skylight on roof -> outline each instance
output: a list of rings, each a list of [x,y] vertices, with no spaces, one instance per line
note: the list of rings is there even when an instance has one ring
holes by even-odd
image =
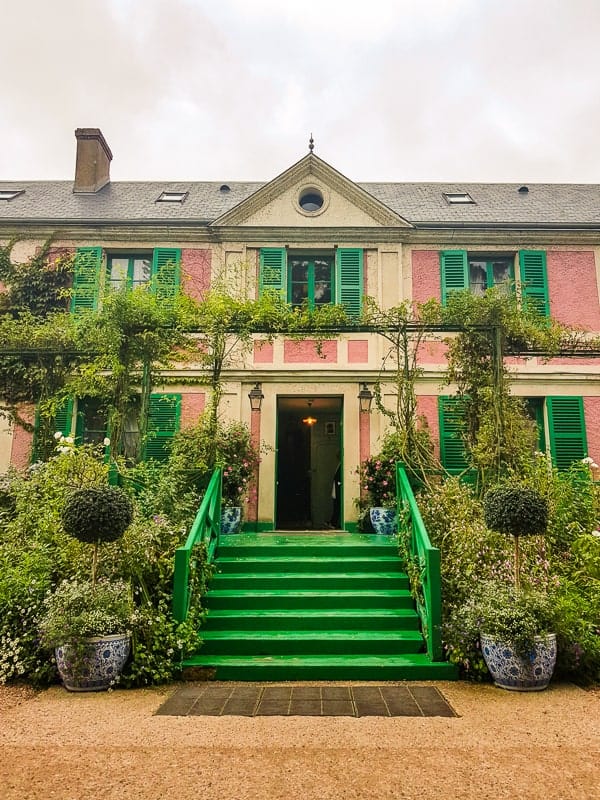
[[[469,194],[465,192],[459,193],[443,193],[444,199],[450,204],[474,204],[475,202]]]
[[[163,191],[159,197],[158,197],[156,202],[177,202],[181,203],[187,198],[188,192],[183,192]]]
[[[0,200],[4,200],[9,201],[15,198],[24,192],[24,190],[0,190]]]

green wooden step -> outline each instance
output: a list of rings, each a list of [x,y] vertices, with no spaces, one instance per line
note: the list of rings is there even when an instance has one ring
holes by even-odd
[[[341,553],[347,556],[375,555],[393,555],[398,553],[397,538],[362,534],[320,535],[288,534],[246,534],[223,536],[219,542],[218,557],[242,557],[254,555],[261,556],[281,556],[285,550],[285,555],[303,557],[316,555],[335,557]]]
[[[339,589],[355,589],[363,591],[369,589],[408,589],[408,580],[405,574],[396,572],[362,573],[347,574],[343,573],[332,573],[314,574],[288,572],[284,573],[268,573],[264,572],[229,574],[222,574],[217,571],[213,576],[210,582],[210,589],[276,589],[286,587],[290,589],[297,588],[301,590],[320,589],[334,590]]]
[[[371,557],[367,555],[355,556],[340,555],[336,556],[258,556],[254,554],[248,557],[236,556],[219,557],[216,563],[216,569],[219,574],[257,573],[261,572],[278,573],[346,573],[403,572],[403,564],[397,555],[380,555]]]
[[[260,656],[199,655],[193,656],[183,662],[183,667],[199,667],[210,671],[212,678],[218,680],[257,681],[326,680],[454,680],[457,676],[456,666],[445,662],[431,662],[425,653],[400,655],[366,655]]]
[[[289,609],[277,608],[275,609],[210,609],[201,632],[216,630],[333,630],[355,629],[361,627],[370,630],[419,630],[419,618],[414,608],[379,608],[354,610],[336,608],[332,609],[312,608]]]
[[[288,630],[284,631],[250,631],[246,630],[206,631],[201,633],[202,643],[201,655],[311,655],[386,654],[418,653],[424,649],[423,639],[419,631],[333,630],[323,631]]]
[[[401,589],[393,590],[389,589],[381,590],[371,589],[362,591],[349,589],[343,590],[297,590],[285,589],[271,590],[254,588],[250,590],[230,589],[210,589],[204,597],[204,605],[210,609],[299,609],[303,608],[322,609],[349,609],[362,610],[372,608],[413,608],[413,600],[410,591]]]

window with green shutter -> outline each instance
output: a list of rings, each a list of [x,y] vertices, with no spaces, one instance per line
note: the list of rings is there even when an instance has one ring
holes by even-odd
[[[350,315],[357,316],[361,314],[363,287],[363,250],[359,248],[338,248],[334,253],[308,254],[287,252],[285,248],[263,248],[260,253],[259,291],[261,295],[268,291],[279,292],[291,305],[300,305],[305,303],[311,308],[333,302],[344,305]]]
[[[71,304],[71,313],[84,313],[96,310],[98,306],[101,279],[102,249],[98,247],[82,247],[77,249],[75,257]]]
[[[144,450],[144,457],[146,460],[167,461],[169,454],[173,436],[179,430],[181,407],[181,394],[151,394],[149,401],[147,435]]]
[[[553,462],[559,470],[565,470],[574,462],[587,457],[587,443],[583,402],[582,397],[550,397],[546,398],[550,447]]]
[[[545,251],[524,251],[519,251],[519,268],[523,299],[526,304],[536,309],[541,316],[548,317],[550,313],[547,273],[546,255]]]
[[[259,292],[261,296],[267,292],[274,292],[279,293],[282,298],[286,299],[287,271],[287,252],[285,248],[262,248],[260,252]]]
[[[180,272],[181,250],[176,248],[156,248],[153,252],[151,275],[151,279],[152,291],[159,300],[168,302],[172,302],[179,291],[180,281]]]
[[[360,316],[362,308],[363,278],[363,248],[338,248],[336,252],[336,265],[337,277],[336,302],[344,306],[347,313],[353,316]]]
[[[66,437],[71,436],[72,432],[73,414],[74,403],[72,398],[66,398],[57,409],[51,424],[47,430],[50,430],[52,435],[59,432]],[[52,454],[52,448],[58,443],[53,439],[52,444],[48,441],[41,441],[41,421],[39,408],[36,408],[31,457],[32,463],[48,457]]]
[[[468,468],[469,464],[465,450],[464,436],[466,427],[463,404],[460,398],[448,396],[440,396],[438,400],[440,443],[440,460],[445,469],[452,474],[458,474],[463,472]]]
[[[469,289],[471,293],[480,296],[484,294],[486,290],[492,287],[506,287],[507,291],[514,281],[514,258],[507,256],[488,256],[468,253],[463,250],[454,250],[440,252],[442,303],[446,304],[450,292]]]
[[[469,288],[469,276],[467,256],[466,251],[460,250],[440,251],[441,283],[441,289],[442,305],[446,304],[450,292],[455,291],[460,291]]]

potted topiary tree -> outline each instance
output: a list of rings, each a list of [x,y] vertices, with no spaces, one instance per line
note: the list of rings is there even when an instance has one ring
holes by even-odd
[[[484,497],[484,518],[488,529],[514,537],[514,587],[486,585],[484,595],[477,605],[479,619],[482,654],[495,683],[502,688],[525,691],[534,691],[546,688],[552,676],[556,660],[556,635],[547,632],[552,623],[552,608],[546,595],[522,587],[520,540],[523,536],[545,535],[548,524],[548,506],[546,498],[532,489],[522,486],[504,486],[490,490]]]
[[[130,649],[130,628],[133,617],[133,604],[130,587],[121,581],[113,582],[97,578],[100,544],[119,539],[133,520],[133,505],[123,489],[111,486],[98,486],[75,490],[68,497],[63,510],[62,521],[65,531],[80,541],[92,545],[91,581],[64,581],[45,601],[45,612],[41,625],[41,640],[44,645],[55,648],[57,666],[65,687],[72,691],[95,691],[109,688],[117,680],[128,657]]]

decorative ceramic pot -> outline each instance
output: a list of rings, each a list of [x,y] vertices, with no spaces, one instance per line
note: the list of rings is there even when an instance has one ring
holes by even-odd
[[[398,532],[397,521],[397,516],[396,509],[392,508],[378,507],[371,507],[369,513],[371,523],[376,534],[381,535],[393,535]]]
[[[239,532],[241,525],[242,507],[224,507],[221,511],[221,534],[234,534]]]
[[[58,670],[66,690],[77,692],[99,691],[108,689],[117,681],[130,653],[130,634],[124,633],[100,637],[91,637],[85,640],[86,648],[82,659],[75,658],[73,645],[66,644],[56,648],[55,653]]]
[[[554,669],[557,655],[556,634],[551,634],[536,637],[534,647],[531,653],[526,656],[517,655],[511,645],[487,634],[481,634],[480,638],[483,657],[496,685],[502,688],[518,691],[539,691],[544,689],[549,685]]]

